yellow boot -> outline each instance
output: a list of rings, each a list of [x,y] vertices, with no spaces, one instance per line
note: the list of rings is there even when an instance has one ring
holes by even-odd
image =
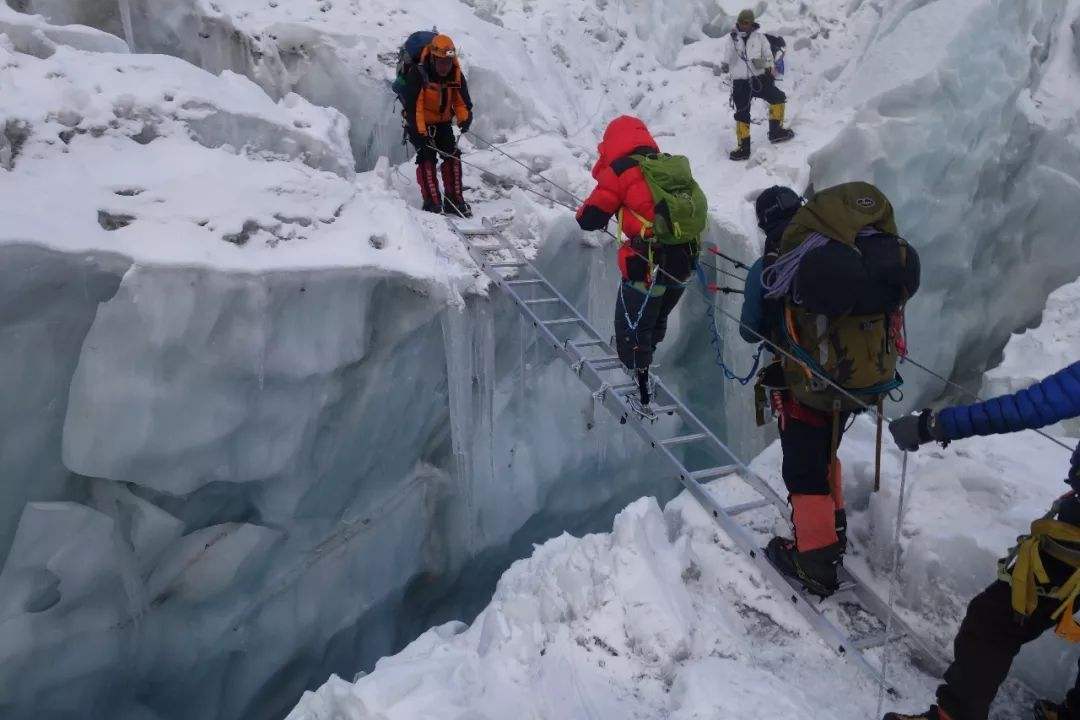
[[[729,154],[729,158],[734,161],[744,161],[749,159],[751,152],[750,125],[744,122],[736,122],[736,133],[738,144],[737,148]]]
[[[783,123],[785,115],[785,104],[774,104],[770,106],[770,128],[768,137],[771,142],[776,143],[784,142],[794,138],[795,134],[792,130],[783,127]]]

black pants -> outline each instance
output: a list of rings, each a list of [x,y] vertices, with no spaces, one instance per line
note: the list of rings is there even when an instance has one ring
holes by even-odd
[[[620,287],[616,300],[615,315],[615,330],[617,351],[620,359],[628,369],[645,369],[651,365],[656,348],[666,335],[669,317],[686,291],[683,287],[666,286],[662,295],[651,296],[636,289],[627,282]]]
[[[824,426],[819,426],[789,416],[780,424],[780,436],[783,459],[782,466],[782,477],[790,495],[828,495],[832,492],[829,481],[833,428],[831,419],[823,420]],[[841,417],[840,430],[837,440],[838,444],[843,435],[847,415]]]
[[[433,132],[433,135],[419,135],[412,126],[407,129],[409,140],[417,150],[416,164],[432,163],[437,165],[436,161],[445,157],[436,152],[430,145],[434,145],[442,153],[456,157],[460,155],[457,145],[452,123],[447,122],[429,126],[429,132]]]
[[[937,689],[938,704],[954,720],[986,720],[991,704],[1015,657],[1023,645],[1037,638],[1057,623],[1050,617],[1060,603],[1055,600],[1042,600],[1030,618],[1019,621],[1011,605],[1011,586],[1000,579],[972,600],[954,642],[954,660],[944,675],[945,683]],[[1071,708],[1080,708],[1080,674],[1068,694],[1067,705]],[[1072,720],[1080,720],[1076,714]]]
[[[752,118],[750,113],[752,100],[757,98],[766,100],[770,105],[786,103],[786,94],[776,86],[774,78],[767,73],[754,78],[743,80],[737,79],[733,81],[732,92],[732,99],[735,109],[734,119],[738,122],[750,123]]]
[[[644,282],[648,269],[648,247],[640,248],[640,256],[633,257],[627,263],[629,282],[621,283],[616,300],[614,325],[618,355],[625,366],[631,370],[649,368],[656,348],[666,335],[669,317],[685,292],[685,288],[675,283],[687,281],[694,269],[698,249],[692,245],[664,245],[657,243],[652,249],[652,260],[658,269],[653,279],[657,286],[663,286],[663,295],[651,295],[636,289],[631,284]]]

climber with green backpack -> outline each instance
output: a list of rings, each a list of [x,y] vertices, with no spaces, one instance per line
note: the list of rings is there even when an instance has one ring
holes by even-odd
[[[656,349],[667,333],[668,318],[680,300],[696,264],[701,238],[708,224],[708,207],[705,195],[694,179],[686,157],[661,153],[654,138],[640,119],[623,115],[610,123],[598,148],[599,158],[591,173],[598,184],[576,213],[579,226],[585,231],[603,230],[616,215],[619,229],[618,265],[622,276],[615,308],[615,337],[619,358],[638,383],[639,396],[634,405],[644,415],[650,415],[649,369]]]
[[[898,236],[892,205],[878,189],[868,183],[854,182],[823,190],[804,202],[792,189],[769,188],[756,203],[759,221],[768,234],[764,258],[750,269],[744,317],[760,316],[764,307],[776,317],[760,317],[746,333],[781,348],[777,361],[760,372],[757,393],[760,406],[767,407],[778,420],[783,456],[782,472],[792,507],[793,539],[776,537],[767,545],[766,554],[776,567],[822,597],[838,589],[838,573],[846,547],[846,522],[838,448],[849,418],[871,406],[880,409],[882,401],[903,382],[896,371],[898,359],[907,351],[903,332],[903,307],[919,286],[920,267],[917,252]]]

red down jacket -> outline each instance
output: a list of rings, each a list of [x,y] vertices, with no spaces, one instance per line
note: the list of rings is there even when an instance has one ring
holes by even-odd
[[[618,211],[623,208],[622,229],[628,238],[653,235],[651,229],[644,229],[634,213],[651,223],[655,216],[655,203],[651,192],[637,163],[628,156],[639,154],[654,154],[659,152],[658,145],[643,122],[639,118],[623,115],[610,122],[598,147],[599,159],[591,172],[598,185],[577,212],[576,216],[580,227],[587,231],[603,229]],[[618,264],[624,279],[631,279],[627,264],[635,256],[629,242],[619,247]]]

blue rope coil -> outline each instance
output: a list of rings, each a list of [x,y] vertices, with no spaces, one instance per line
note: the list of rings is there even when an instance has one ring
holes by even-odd
[[[739,376],[729,367],[723,359],[720,334],[717,328],[715,308],[708,290],[708,284],[704,270],[700,264],[696,263],[695,268],[702,294],[707,304],[706,314],[708,321],[710,336],[710,344],[714,351],[716,364],[721,370],[724,376],[729,381],[736,382],[745,387],[757,374],[765,347],[765,343],[759,344],[753,358],[753,366],[745,376]]]

